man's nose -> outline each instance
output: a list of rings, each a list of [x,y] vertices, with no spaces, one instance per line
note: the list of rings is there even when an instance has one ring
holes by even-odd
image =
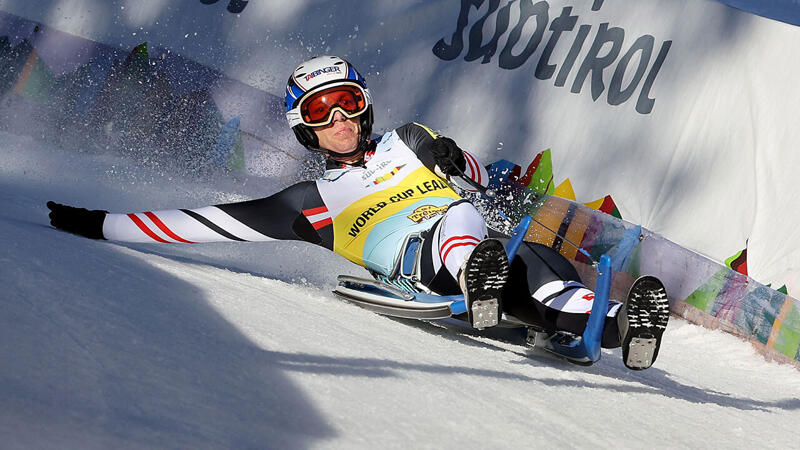
[[[337,110],[333,112],[332,122],[334,122],[346,120],[346,118],[342,112],[338,110]]]

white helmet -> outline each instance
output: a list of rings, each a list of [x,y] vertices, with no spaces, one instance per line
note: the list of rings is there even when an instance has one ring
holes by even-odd
[[[300,64],[293,72],[288,81],[285,98],[286,117],[299,142],[308,149],[314,151],[327,152],[320,148],[317,137],[311,127],[329,124],[335,112],[340,112],[347,118],[360,117],[361,134],[357,148],[350,154],[356,154],[367,147],[372,130],[373,118],[371,95],[364,79],[353,66],[346,61],[336,56],[319,56]],[[337,98],[345,95],[346,100],[332,101],[323,94],[332,92],[341,93]]]

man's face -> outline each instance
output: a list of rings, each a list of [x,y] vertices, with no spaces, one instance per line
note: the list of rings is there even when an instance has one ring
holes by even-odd
[[[357,147],[361,131],[359,118],[348,119],[337,110],[334,114],[332,122],[328,125],[312,128],[319,140],[319,147],[332,153],[345,154],[354,151]]]

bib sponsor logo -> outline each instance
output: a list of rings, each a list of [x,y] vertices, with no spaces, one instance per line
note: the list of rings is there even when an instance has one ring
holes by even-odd
[[[442,215],[447,211],[448,207],[447,205],[441,206],[424,205],[417,208],[407,217],[416,223],[420,223],[426,220]]]
[[[402,203],[410,201],[417,201],[427,196],[438,197],[459,198],[442,179],[436,178],[426,179],[422,178],[413,186],[397,186],[384,189],[377,192],[369,198],[375,198],[375,202],[364,206],[357,214],[352,215],[348,212],[340,221],[348,220],[348,224],[344,230],[352,238],[358,238],[363,232],[369,228],[373,221],[380,222],[400,212],[403,208]],[[418,223],[435,216],[441,215],[447,210],[447,206],[424,205],[415,209],[411,214],[406,217]],[[390,173],[377,178],[386,180],[388,175],[402,167],[392,169]],[[391,205],[387,211],[383,209]]]
[[[361,180],[366,180],[371,177],[376,173],[381,170],[382,170],[388,166],[391,162],[389,161],[380,161],[382,162],[378,163],[376,167],[366,170],[363,174]]]
[[[374,206],[367,209],[360,214],[355,220],[348,232],[349,235],[353,237],[357,237],[364,227],[380,210],[384,208],[388,204],[382,201],[375,204]]]
[[[385,181],[387,181],[396,175],[406,164],[404,164],[394,168],[393,170],[381,176],[376,178],[373,182],[374,185],[377,185]]]
[[[449,187],[444,181],[435,179],[430,179],[432,180],[422,182],[415,187],[418,193],[424,195],[435,191],[444,189],[448,189]]]

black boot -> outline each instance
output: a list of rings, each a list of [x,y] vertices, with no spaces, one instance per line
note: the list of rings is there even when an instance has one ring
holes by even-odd
[[[499,321],[502,312],[501,293],[508,278],[509,270],[508,258],[503,244],[495,239],[486,239],[478,244],[468,257],[459,275],[459,283],[464,293],[467,309],[468,319],[471,325],[478,329],[495,326]]]
[[[662,336],[669,318],[669,304],[666,291],[663,285],[657,278],[650,276],[645,276],[636,280],[630,290],[625,303],[617,316],[624,364],[631,370],[641,370],[649,368],[656,360],[661,342]]]

